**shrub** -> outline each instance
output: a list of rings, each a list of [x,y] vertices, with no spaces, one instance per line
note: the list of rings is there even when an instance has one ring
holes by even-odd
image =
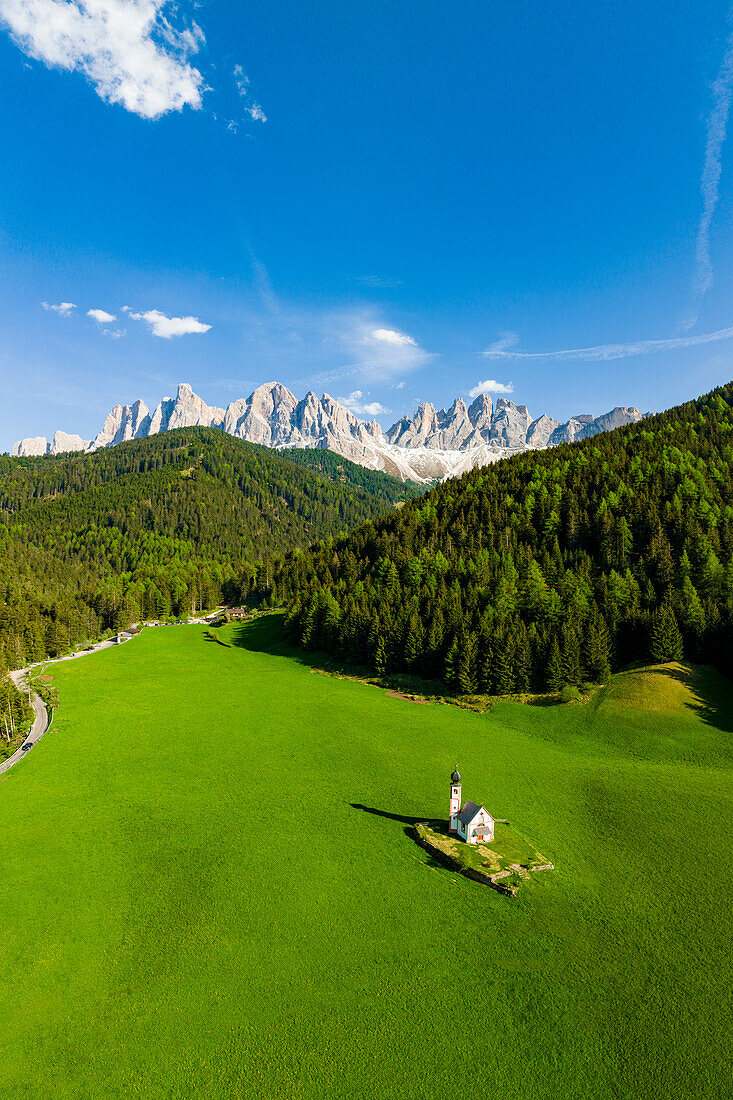
[[[580,693],[578,688],[573,685],[564,685],[559,694],[559,698],[562,703],[568,703],[580,700]]]

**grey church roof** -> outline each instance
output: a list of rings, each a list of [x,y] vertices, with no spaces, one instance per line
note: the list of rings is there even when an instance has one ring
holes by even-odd
[[[458,815],[458,820],[466,827],[476,816],[483,807],[471,801],[467,801],[461,809]]]
[[[451,774],[451,779],[452,784],[461,783],[461,775],[457,769],[457,764],[456,766],[456,770]]]

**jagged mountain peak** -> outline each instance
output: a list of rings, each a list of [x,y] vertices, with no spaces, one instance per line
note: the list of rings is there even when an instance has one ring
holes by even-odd
[[[226,409],[208,405],[186,381],[177,385],[176,396],[163,399],[151,413],[144,401],[114,405],[93,442],[58,431],[51,442],[40,436],[19,441],[13,449],[13,455],[42,455],[73,451],[93,450],[177,428],[199,426],[218,428],[238,438],[274,448],[301,447],[327,448],[369,468],[384,470],[399,477],[426,480],[449,477],[527,449],[537,449],[589,436],[642,418],[637,408],[618,406],[597,419],[583,413],[562,424],[544,414],[533,421],[526,405],[520,405],[506,397],[497,397],[495,404],[489,394],[479,394],[469,406],[461,395],[446,409],[437,410],[431,402],[420,402],[412,416],[404,415],[384,434],[377,420],[366,422],[326,392],[320,397],[311,389],[299,400],[285,385],[276,381],[262,383],[247,397],[230,402]]]

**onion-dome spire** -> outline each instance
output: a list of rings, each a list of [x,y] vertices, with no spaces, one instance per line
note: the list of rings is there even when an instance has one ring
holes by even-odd
[[[454,784],[461,783],[462,776],[458,770],[458,766],[456,762],[455,769],[451,776],[451,783]]]

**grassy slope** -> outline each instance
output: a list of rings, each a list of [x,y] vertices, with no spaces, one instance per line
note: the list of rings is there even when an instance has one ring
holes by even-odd
[[[512,1098],[709,1097],[724,1095],[730,1043],[726,1006],[730,990],[731,688],[714,674],[661,670],[623,675],[589,707],[531,708],[503,702],[484,717],[438,705],[418,706],[367,686],[317,675],[295,659],[206,641],[200,627],[151,630],[122,648],[57,668],[62,705],[55,730],[0,785],[5,834],[0,869],[4,948],[0,970],[4,1047],[0,1057],[0,1096],[204,1096],[424,1098],[466,1094]],[[450,770],[459,759],[466,794],[517,825],[557,867],[511,900],[436,868],[404,833],[405,822],[351,808],[354,802],[408,819],[444,814]],[[243,631],[253,646],[266,645],[273,623],[265,619]]]

